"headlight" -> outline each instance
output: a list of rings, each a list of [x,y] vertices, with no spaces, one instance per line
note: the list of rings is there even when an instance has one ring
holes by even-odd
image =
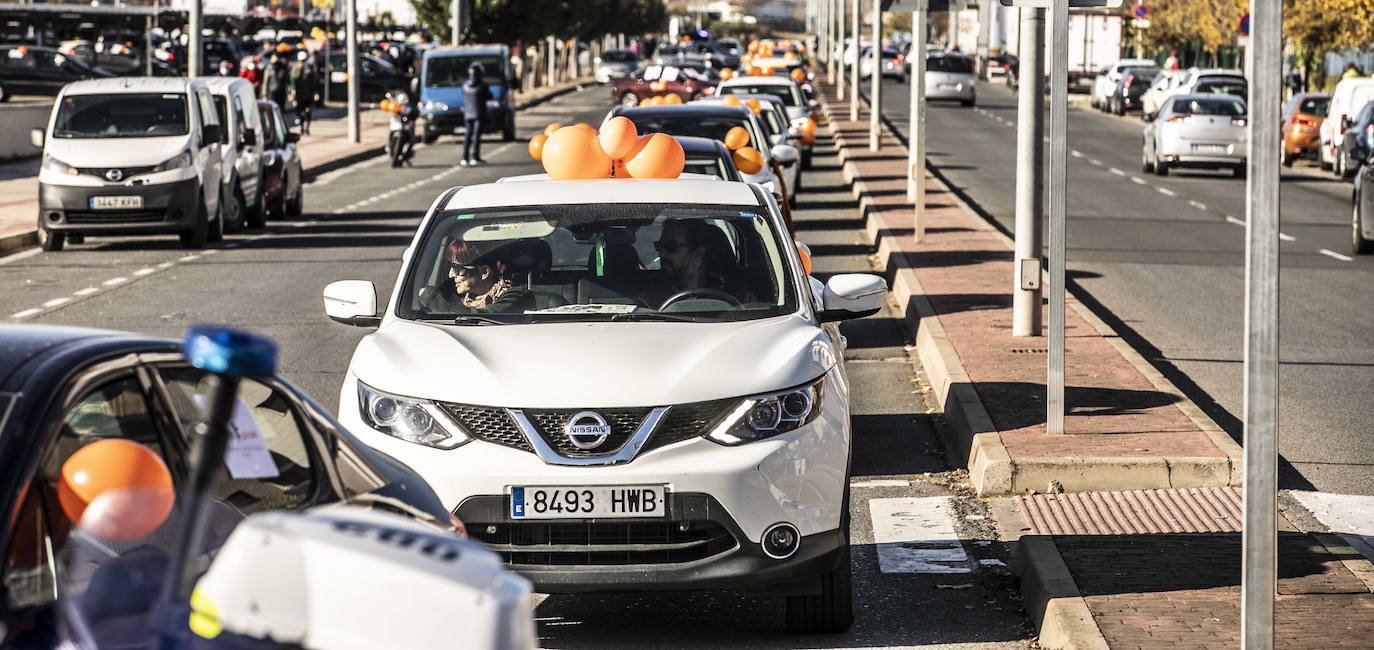
[[[192,157],[189,151],[184,151],[175,156],[154,167],[153,172],[161,172],[168,171],[190,166],[192,163]]]
[[[44,154],[41,165],[43,170],[55,173],[71,175],[79,175],[79,171],[75,168],[62,161],[61,161],[50,155]]]
[[[746,399],[706,437],[722,445],[733,446],[768,438],[794,430],[811,422],[820,414],[825,381],[823,377],[808,385],[782,392]]]
[[[422,109],[427,112],[445,112],[450,109],[446,103],[438,101],[429,101],[421,104]]]
[[[381,432],[404,441],[440,449],[452,449],[471,440],[461,426],[431,402],[406,398],[377,391],[358,381],[359,408],[363,420],[367,425]]]

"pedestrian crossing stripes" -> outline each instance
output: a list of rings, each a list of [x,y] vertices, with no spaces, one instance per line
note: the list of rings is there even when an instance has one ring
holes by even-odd
[[[952,512],[952,499],[948,497],[924,497],[920,498],[882,498],[869,501],[875,543],[880,570],[884,573],[915,573],[960,574],[972,572],[972,567],[954,529]]]

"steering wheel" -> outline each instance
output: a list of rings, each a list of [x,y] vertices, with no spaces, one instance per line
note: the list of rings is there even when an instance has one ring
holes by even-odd
[[[742,307],[742,302],[732,295],[722,290],[710,288],[695,288],[681,291],[671,296],[664,301],[659,308],[659,311],[666,311],[669,306],[682,300],[693,297],[716,299],[726,302],[733,307],[738,308]]]

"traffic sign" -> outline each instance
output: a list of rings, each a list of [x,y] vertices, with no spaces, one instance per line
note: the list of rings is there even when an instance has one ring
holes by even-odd
[[[1144,20],[1148,18],[1149,12],[1148,7],[1143,3],[1135,5],[1132,13],[1133,17],[1138,20]]]
[[[1240,33],[1244,36],[1250,36],[1250,14],[1247,12],[1241,19],[1238,26]]]

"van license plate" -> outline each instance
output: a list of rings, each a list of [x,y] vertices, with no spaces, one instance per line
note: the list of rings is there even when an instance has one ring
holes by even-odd
[[[143,197],[140,195],[130,195],[128,196],[98,196],[90,198],[90,205],[91,209],[139,209],[143,207]]]
[[[655,486],[530,487],[511,487],[511,518],[516,519],[560,519],[665,517],[667,488],[661,485]]]

